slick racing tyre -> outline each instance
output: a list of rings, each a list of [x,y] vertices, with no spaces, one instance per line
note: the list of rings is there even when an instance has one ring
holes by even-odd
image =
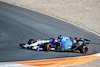
[[[87,53],[89,52],[89,48],[86,44],[85,46],[80,47],[80,53],[88,54]]]
[[[50,43],[48,44],[44,44],[44,48],[43,46],[44,51],[49,51],[47,52],[51,51],[51,48],[52,44]]]
[[[29,45],[34,43],[37,42],[33,39],[30,39],[28,42]]]

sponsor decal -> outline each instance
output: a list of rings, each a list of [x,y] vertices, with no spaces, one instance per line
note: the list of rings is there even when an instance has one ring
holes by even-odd
[[[38,46],[37,51],[43,51],[43,47],[39,47]]]

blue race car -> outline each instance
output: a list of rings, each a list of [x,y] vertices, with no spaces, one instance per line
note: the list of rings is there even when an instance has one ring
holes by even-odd
[[[57,51],[76,51],[77,50],[81,52],[79,53],[84,53],[84,54],[88,53],[89,49],[90,48],[86,45],[90,43],[90,40],[82,38],[76,37],[75,38],[64,36],[60,36],[57,38],[53,38],[41,40],[40,39],[38,40],[30,39],[27,44],[21,44],[19,45],[23,48],[32,49],[38,51],[48,51],[48,52],[52,50]]]

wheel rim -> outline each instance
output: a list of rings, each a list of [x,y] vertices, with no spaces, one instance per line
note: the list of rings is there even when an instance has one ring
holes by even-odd
[[[51,49],[50,45],[48,49],[49,49],[50,52]]]
[[[47,49],[48,52],[51,51],[51,44],[48,44]]]
[[[83,51],[84,54],[87,54],[89,50],[89,47],[88,46],[84,46]]]

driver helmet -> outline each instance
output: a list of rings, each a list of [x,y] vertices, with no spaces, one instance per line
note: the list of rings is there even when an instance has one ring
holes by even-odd
[[[54,41],[57,42],[58,42],[58,38],[55,38]]]

